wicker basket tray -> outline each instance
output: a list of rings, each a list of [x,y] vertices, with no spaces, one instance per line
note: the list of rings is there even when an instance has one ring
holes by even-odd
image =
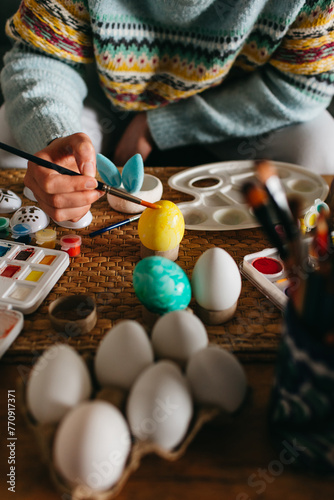
[[[133,268],[140,259],[140,242],[137,231],[137,221],[94,238],[89,238],[89,232],[125,218],[124,214],[113,211],[108,204],[106,197],[102,198],[92,206],[93,221],[90,226],[77,232],[82,236],[82,251],[79,257],[71,258],[70,265],[48,296],[36,312],[25,317],[24,329],[4,356],[5,361],[25,362],[29,361],[56,341],[66,341],[81,353],[94,351],[105,332],[121,319],[134,319],[143,324],[142,307],[135,294],[132,284]],[[247,280],[243,279],[243,286],[236,314],[233,319],[223,325],[206,327],[210,341],[220,345],[244,358],[259,358],[272,359],[275,355],[280,336],[281,312]],[[186,231],[180,246],[177,262],[191,279],[192,271],[198,258],[206,249],[216,246],[226,249],[239,265],[246,254],[259,251],[269,246],[261,230],[255,228],[237,231]],[[96,301],[98,318],[96,325],[90,333],[66,339],[61,338],[53,329],[47,315],[49,303],[62,295],[78,293],[93,295]],[[182,169],[178,167],[149,167],[144,172],[157,176],[162,180],[164,187],[163,198],[174,202],[187,201],[190,197],[174,190],[168,186],[167,181],[169,177]],[[20,195],[25,205],[32,203],[23,196],[24,170],[1,170],[0,184]],[[59,227],[54,224],[58,238],[74,231]],[[189,306],[194,308],[193,300]]]

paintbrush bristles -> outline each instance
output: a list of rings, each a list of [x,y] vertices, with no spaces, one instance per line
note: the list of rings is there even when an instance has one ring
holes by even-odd
[[[258,177],[260,181],[264,184],[266,184],[267,180],[274,175],[277,176],[277,172],[275,167],[271,161],[267,160],[259,160],[255,162],[255,166]]]
[[[295,229],[293,228],[294,220],[290,209],[285,191],[275,167],[271,161],[265,160],[256,163],[256,169],[259,180],[263,184],[271,199],[275,210],[279,218],[282,219],[282,223],[288,236],[295,233]]]
[[[242,188],[242,191],[248,203],[252,208],[256,208],[266,204],[268,200],[268,197],[265,191],[261,188],[253,183],[249,182],[250,183],[246,183]]]

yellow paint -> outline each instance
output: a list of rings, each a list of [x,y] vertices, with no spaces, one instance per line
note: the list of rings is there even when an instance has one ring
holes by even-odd
[[[138,227],[138,231],[141,242],[147,248],[157,251],[165,251],[173,249],[180,243],[183,237],[185,225],[183,216],[181,211],[173,202],[165,200],[159,200],[159,209],[153,209],[147,208],[142,214],[139,220]]]
[[[281,279],[276,281],[277,285],[278,284],[288,281],[288,279],[287,278],[283,278]]]
[[[41,246],[44,248],[54,249],[56,245],[55,241],[49,241],[51,242],[46,242],[40,245]]]
[[[26,276],[25,280],[30,281],[37,282],[41,277],[44,273],[45,272],[39,271],[31,271],[27,277]]]
[[[55,248],[56,242],[56,231],[50,228],[49,228],[38,231],[36,234],[36,243],[40,246],[47,248]]]
[[[313,212],[314,213],[306,214],[304,218],[304,222],[307,228],[312,228],[316,226],[317,219],[318,215],[317,213]]]
[[[39,264],[47,265],[51,265],[56,258],[56,256],[54,255],[45,255],[41,261],[40,260]]]
[[[303,235],[305,235],[307,231],[306,224],[305,226],[304,218],[299,218],[300,226],[300,230]]]

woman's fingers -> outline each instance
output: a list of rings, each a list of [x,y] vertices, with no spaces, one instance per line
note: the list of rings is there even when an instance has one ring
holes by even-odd
[[[94,177],[90,177],[82,175],[78,176],[72,176],[61,174],[51,171],[48,169],[34,164],[31,169],[27,171],[24,182],[34,193],[37,196],[38,195],[43,198],[62,193],[71,193],[88,191],[93,190],[97,187],[97,181]]]
[[[97,182],[95,178],[96,168],[95,152],[92,143],[87,135],[80,133],[57,139],[44,149],[35,155],[41,158],[82,174],[77,176],[66,175],[38,165],[29,161],[24,183],[31,189],[44,211],[56,221],[72,220],[81,218],[89,209],[92,204],[104,194],[96,190]]]
[[[54,221],[59,222],[68,221],[66,220],[76,221],[82,218],[89,210],[91,205],[84,205],[79,207],[65,208],[56,208],[47,204],[43,202],[39,203],[40,208],[50,216]]]

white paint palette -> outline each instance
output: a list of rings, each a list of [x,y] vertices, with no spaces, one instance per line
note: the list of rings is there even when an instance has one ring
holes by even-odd
[[[259,225],[244,199],[241,190],[244,183],[255,179],[254,161],[250,160],[244,161],[232,161],[207,164],[192,168],[186,169],[170,177],[168,183],[174,189],[192,195],[194,200],[177,204],[184,216],[186,229],[195,230],[210,230],[219,231],[251,228]],[[323,201],[326,197],[329,189],[327,183],[318,175],[301,167],[292,164],[280,162],[273,162],[280,178],[287,195],[299,195],[302,201],[302,209],[306,212],[314,203],[317,198]]]
[[[6,240],[0,240],[0,305],[10,307],[22,312],[24,314],[29,314],[35,311],[69,265],[69,255],[65,252],[42,247],[37,247],[10,242]]]

